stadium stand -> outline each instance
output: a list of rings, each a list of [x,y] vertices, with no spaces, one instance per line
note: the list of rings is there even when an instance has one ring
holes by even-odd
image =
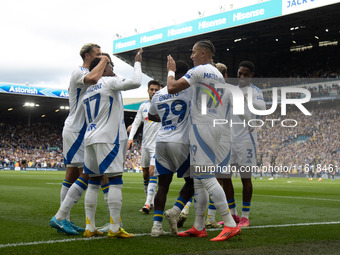
[[[62,135],[63,121],[56,122],[33,123],[29,129],[25,123],[9,122],[0,123],[0,169],[5,168],[13,169],[20,166],[20,164],[24,158],[27,162],[27,167],[32,169],[41,168],[52,168],[61,170],[65,169],[64,166],[62,152]],[[127,159],[124,167],[128,170],[134,170],[139,169],[141,141],[141,135],[139,134],[133,148],[127,152]]]
[[[340,126],[340,102],[329,102],[325,103],[318,103],[310,104],[306,107],[312,114],[312,116],[307,116],[297,109],[290,109],[284,119],[292,119],[297,120],[298,124],[295,128],[284,127],[278,123],[271,127],[271,122],[268,122],[259,129],[258,136],[259,140],[258,153],[263,155],[263,165],[273,164],[272,157],[276,158],[275,164],[280,166],[285,165],[291,166],[296,172],[301,172],[307,169],[306,165],[319,164],[324,173],[331,163],[334,166],[339,164],[340,160],[340,143],[338,133]],[[277,112],[264,119],[283,119]]]
[[[63,122],[39,123],[33,123],[30,128],[26,126],[26,124],[15,122],[7,122],[5,123],[0,123],[0,168],[7,167],[13,168],[20,165],[21,161],[25,159],[27,162],[27,167],[38,168],[44,167],[53,168],[63,168],[62,144],[61,133]]]

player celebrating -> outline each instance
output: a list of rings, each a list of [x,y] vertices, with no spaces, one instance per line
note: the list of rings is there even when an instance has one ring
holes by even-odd
[[[120,91],[138,88],[141,84],[142,75],[141,70],[142,50],[141,48],[135,56],[134,74],[131,79],[124,79],[116,77],[104,77],[107,76],[114,76],[111,63],[108,62],[103,76],[98,83],[89,87],[81,101],[85,109],[87,126],[85,137],[85,155],[84,172],[89,174],[89,183],[85,198],[86,228],[84,235],[86,237],[90,237],[98,235],[103,235],[103,233],[97,230],[95,224],[95,214],[97,202],[97,197],[101,182],[104,173],[108,176],[109,180],[108,205],[110,212],[110,229],[108,233],[108,238],[129,238],[135,236],[128,233],[120,227],[119,221],[122,204],[122,180],[124,153],[127,147],[120,143],[119,135],[123,117],[122,104]],[[98,64],[98,58],[91,63],[91,68]]]
[[[204,217],[208,202],[208,193],[214,202],[221,215],[224,222],[224,227],[221,233],[210,241],[223,241],[240,234],[241,230],[236,224],[231,215],[227,203],[225,194],[214,175],[206,175],[200,169],[206,167],[214,167],[219,163],[218,150],[221,137],[224,132],[228,135],[228,125],[225,127],[218,126],[214,127],[213,123],[214,119],[225,119],[229,112],[228,112],[231,101],[231,95],[228,86],[225,82],[221,73],[214,67],[212,58],[215,52],[214,45],[208,40],[200,40],[193,47],[191,57],[195,67],[189,70],[185,76],[176,81],[172,72],[176,70],[175,62],[171,56],[168,56],[168,61],[167,65],[169,73],[167,83],[169,93],[173,94],[192,86],[191,116],[192,122],[190,132],[190,144],[191,148],[190,159],[190,163],[194,175],[195,203],[195,222],[193,227],[187,231],[178,233],[178,236],[185,236],[206,237],[207,235],[204,224]],[[206,91],[214,93],[215,97],[210,102],[205,102]],[[202,114],[201,110],[202,106],[206,106],[206,114]],[[217,96],[219,104],[215,99],[215,104],[212,102]]]
[[[155,199],[154,223],[151,232],[151,236],[156,237],[165,234],[162,227],[163,213],[168,220],[170,225],[170,229],[173,234],[177,235],[177,222],[178,216],[183,208],[194,192],[193,185],[193,180],[191,179],[189,170],[190,162],[189,149],[190,151],[188,117],[189,115],[190,89],[184,90],[172,95],[168,93],[167,86],[156,93],[152,99],[149,111],[149,119],[156,120],[157,116],[161,120],[162,126],[159,130],[156,142],[156,163],[155,174],[158,178],[158,190]],[[167,194],[174,172],[177,172],[177,177],[184,177],[185,183],[175,204],[172,208],[164,212]],[[181,78],[189,69],[188,65],[182,61],[176,62],[176,79]]]
[[[68,91],[69,95],[70,112],[65,122],[63,130],[63,148],[64,162],[66,166],[66,175],[62,185],[60,196],[61,200],[61,206],[56,215],[50,220],[50,226],[55,228],[59,231],[73,235],[78,235],[78,232],[84,232],[84,229],[77,226],[70,222],[70,211],[73,206],[80,198],[86,189],[88,184],[88,176],[83,174],[84,152],[84,146],[83,142],[86,126],[84,111],[80,104],[80,101],[89,85],[96,84],[102,75],[108,59],[106,56],[101,56],[101,49],[97,44],[89,43],[83,46],[80,51],[80,55],[83,60],[82,66],[76,69],[72,74]],[[97,66],[90,73],[89,70],[90,63],[96,58],[102,59]]]
[[[143,133],[141,155],[141,165],[143,172],[144,186],[144,190],[147,196],[145,204],[142,209],[145,214],[149,213],[152,207],[155,193],[157,186],[157,177],[154,176],[155,160],[155,151],[156,137],[159,129],[161,125],[160,123],[149,120],[148,115],[151,100],[155,93],[160,90],[160,83],[156,80],[150,80],[148,83],[148,88],[149,100],[141,104],[133,122],[131,126],[127,148],[130,149],[134,144],[133,139],[135,135],[140,124],[143,123]]]
[[[232,134],[232,145],[231,164],[236,164],[239,170],[242,165],[243,169],[251,166],[256,166],[257,150],[256,152],[257,142],[257,128],[250,130],[248,126],[233,125],[231,128]],[[252,183],[251,179],[252,171],[248,168],[249,171],[240,171],[240,174],[243,187],[242,196],[243,194],[243,203],[241,219],[239,217],[236,208],[233,185],[231,179],[231,175],[223,180],[225,182],[223,186],[228,200],[228,204],[234,219],[238,224],[240,228],[249,226],[249,213],[251,204],[252,192]],[[265,110],[266,108],[263,96],[262,91],[251,83],[251,80],[254,76],[254,71],[255,67],[253,63],[249,61],[244,61],[239,64],[237,76],[239,79],[239,88],[243,91],[246,103],[249,91],[251,90],[253,105],[257,110]],[[255,119],[256,117],[249,109],[247,104],[245,104],[245,112],[251,119]],[[231,116],[233,123],[240,123],[240,117],[236,115]]]
[[[223,227],[223,225],[219,223],[217,223],[215,219],[216,211],[216,206],[215,208],[214,203],[210,198],[209,200],[209,204],[207,214],[207,219],[205,223],[205,227],[208,228],[219,228]],[[215,65],[222,75],[225,81],[226,81],[227,77],[227,66],[222,63],[216,63]],[[226,141],[221,141],[221,145],[222,145],[221,151],[229,151],[228,145],[229,147],[230,143],[230,138],[229,136],[223,138],[226,138]],[[218,182],[223,186],[223,179],[225,178],[217,178]],[[227,148],[223,148],[223,144],[227,146]],[[222,142],[226,142],[225,144]],[[222,157],[225,156],[224,154]]]

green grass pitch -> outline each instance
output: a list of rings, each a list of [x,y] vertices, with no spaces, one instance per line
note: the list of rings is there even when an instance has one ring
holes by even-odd
[[[142,174],[124,173],[122,220],[127,231],[138,235],[134,238],[128,240],[124,239],[109,240],[105,238],[86,239],[81,236],[68,236],[59,233],[49,227],[49,221],[59,208],[59,199],[61,183],[64,178],[65,172],[52,172],[30,171],[23,173],[19,171],[0,171],[0,254],[119,254],[123,255],[132,254],[285,254],[340,254],[340,179],[333,181],[325,179],[320,182],[316,180],[310,181],[306,178],[274,179],[253,180],[254,190],[250,214],[250,227],[242,230],[241,235],[224,242],[210,242],[210,238],[217,236],[220,230],[208,231],[208,238],[180,238],[169,235],[156,238],[150,236],[153,219],[153,214],[145,215],[139,211],[145,201],[145,196],[143,190]],[[97,227],[104,224],[109,220],[109,214],[104,202],[102,192],[99,193],[96,220]],[[72,209],[71,216],[72,221],[81,226],[85,226],[84,198]],[[166,209],[170,208],[176,199],[184,180],[174,177],[167,199]],[[237,177],[234,181],[236,203],[240,214],[241,212],[242,184]],[[194,206],[192,205],[188,219],[180,230],[185,230],[192,227],[194,219]],[[168,225],[165,219],[162,227],[168,232]],[[217,219],[221,218],[217,212]]]

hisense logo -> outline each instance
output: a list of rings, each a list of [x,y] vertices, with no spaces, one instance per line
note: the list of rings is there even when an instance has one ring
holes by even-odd
[[[242,12],[244,13],[240,12],[236,13],[233,15],[233,21],[238,21],[240,20],[247,19],[258,16],[261,16],[265,14],[265,10],[263,9],[257,9],[257,10],[246,12]]]
[[[115,49],[119,49],[132,46],[136,45],[136,41],[134,40],[126,42],[120,42],[116,43],[115,48]]]

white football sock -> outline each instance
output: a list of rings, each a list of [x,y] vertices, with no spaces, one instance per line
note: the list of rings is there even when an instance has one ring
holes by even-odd
[[[100,188],[100,180],[98,184],[94,184],[89,182],[88,188],[85,197],[85,203],[86,223],[86,229],[92,232],[96,231],[95,218],[97,203],[98,192]]]
[[[60,195],[60,205],[61,205],[66,196],[67,193],[70,187],[66,180],[64,180],[61,188]],[[67,186],[64,185],[66,184]]]
[[[150,206],[153,202],[154,197],[156,192],[157,186],[157,177],[151,176],[153,177],[150,177],[148,186],[148,190],[146,204],[148,204]]]
[[[224,222],[224,226],[232,227],[236,227],[236,224],[232,217],[227,204],[226,196],[223,189],[219,184],[216,178],[210,178],[208,179],[202,179],[202,182],[210,195],[211,198],[214,202],[215,208],[219,211]]]
[[[208,210],[207,219],[211,222],[215,222],[216,208],[214,205],[214,203],[210,198],[209,203]]]
[[[87,187],[87,182],[86,180],[86,185],[82,183],[82,186],[79,185],[77,181],[69,188],[69,189],[64,200],[59,209],[56,215],[56,219],[59,220],[63,220],[65,219],[70,220],[70,214],[71,210],[73,207],[79,200]]]
[[[110,212],[110,230],[115,233],[119,231],[120,225],[120,216],[122,205],[122,184],[110,184],[110,186],[108,194],[108,204]]]
[[[195,192],[194,196],[195,202],[194,207],[195,205],[195,221],[194,226],[198,231],[202,231],[205,227],[204,220],[205,216],[205,212],[208,204],[208,193],[204,187],[202,181],[203,180],[194,179],[194,188]]]

